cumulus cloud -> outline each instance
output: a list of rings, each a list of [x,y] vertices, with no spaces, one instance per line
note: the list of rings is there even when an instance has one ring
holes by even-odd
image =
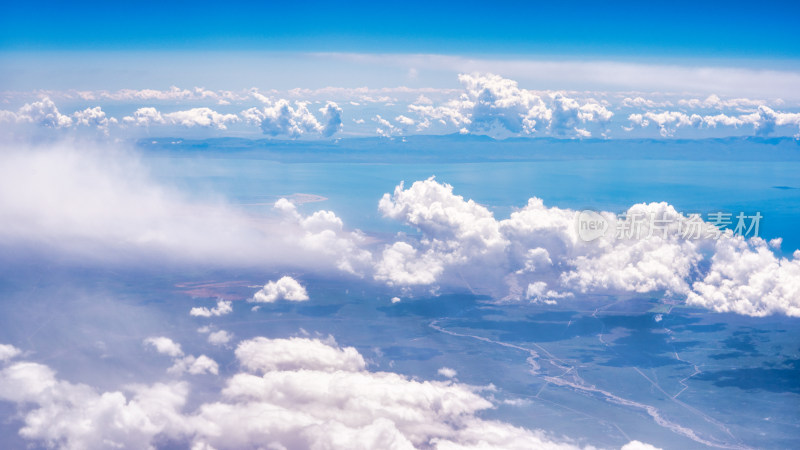
[[[81,111],[77,111],[72,115],[75,126],[99,129],[108,132],[109,126],[118,123],[117,119],[112,117],[107,116],[100,106],[89,108],[87,108]]]
[[[515,80],[488,73],[472,72],[458,75],[463,89],[406,88],[350,88],[294,89],[283,93],[273,90],[262,92],[255,88],[239,91],[170,88],[166,90],[150,89],[122,89],[118,91],[49,91],[47,96],[31,101],[15,111],[0,111],[0,122],[9,122],[19,126],[27,123],[58,130],[96,129],[103,134],[138,135],[137,127],[161,127],[200,128],[241,133],[244,127],[228,127],[240,123],[259,126],[266,135],[296,138],[303,136],[330,137],[343,130],[342,108],[330,98],[357,106],[374,103],[384,104],[372,116],[376,124],[375,133],[381,136],[398,136],[413,133],[442,132],[479,133],[499,137],[517,136],[602,137],[609,138],[612,129],[630,132],[637,128],[655,127],[662,137],[672,137],[680,129],[706,130],[705,135],[721,136],[742,134],[741,128],[746,125],[757,135],[800,135],[800,114],[794,110],[778,111],[786,102],[777,98],[768,100],[711,94],[704,98],[683,98],[675,94],[602,91],[547,91],[521,88]],[[51,98],[72,100],[132,103],[137,109],[119,118],[109,117],[99,104],[69,113],[61,113]],[[196,104],[204,101],[222,105],[256,103],[264,106],[247,108],[236,115]],[[407,101],[408,115],[400,114],[388,107]],[[309,108],[312,103],[324,103],[316,116]],[[16,93],[21,99],[41,94]],[[612,123],[619,111],[625,111],[616,122]],[[168,102],[171,112],[162,110]],[[175,111],[175,105],[187,108]]]
[[[384,215],[416,228],[422,233],[420,237],[405,237],[386,245],[375,265],[374,279],[405,290],[422,287],[430,290],[441,285],[465,285],[474,291],[509,300],[527,299],[536,302],[551,303],[570,298],[577,293],[660,292],[667,296],[687,299],[687,303],[718,310],[758,316],[775,313],[800,316],[798,289],[798,253],[791,259],[776,257],[766,242],[757,238],[746,240],[729,232],[723,233],[697,216],[684,216],[667,203],[636,204],[619,216],[609,212],[594,213],[612,227],[599,240],[585,241],[577,234],[577,211],[545,206],[540,198],[531,198],[526,206],[512,213],[508,219],[497,220],[487,208],[453,193],[453,187],[431,179],[416,182],[406,189],[402,183],[391,194],[385,194],[378,206]]]
[[[513,427],[505,423],[480,419],[475,414],[493,405],[476,393],[475,388],[450,382],[417,381],[392,373],[366,371],[363,357],[352,347],[340,347],[333,342],[299,338],[285,339],[257,338],[240,344],[235,353],[244,371],[228,379],[220,401],[202,405],[197,412],[198,427],[193,441],[221,449],[245,447],[254,442],[268,442],[290,448],[315,448],[324,443],[326,448],[351,448],[355,443],[364,448],[445,448],[489,446],[502,446],[515,441],[519,448],[572,448],[570,444],[552,439],[542,432]]]
[[[379,200],[378,209],[386,217],[419,230],[420,235],[400,235],[380,242],[359,231],[346,229],[342,220],[333,211],[319,210],[305,216],[286,198],[274,203],[274,216],[254,218],[223,204],[190,202],[152,182],[130,156],[113,150],[53,146],[46,149],[10,149],[0,154],[0,244],[8,248],[37,248],[78,256],[80,260],[125,263],[168,259],[172,263],[210,263],[236,267],[256,265],[281,270],[333,271],[374,279],[406,294],[439,292],[441,287],[464,287],[499,299],[541,302],[566,301],[575,293],[662,292],[671,297],[689,298],[697,305],[755,315],[775,313],[796,314],[797,297],[788,282],[785,289],[768,290],[770,279],[791,279],[797,258],[770,263],[766,273],[730,274],[712,264],[715,253],[719,261],[726,250],[714,239],[686,239],[680,231],[693,221],[665,203],[638,204],[629,208],[625,221],[619,222],[612,212],[598,212],[610,223],[625,226],[630,217],[657,217],[672,222],[666,229],[640,224],[644,233],[654,234],[649,239],[601,239],[586,243],[576,234],[576,211],[546,206],[536,197],[505,219],[496,219],[489,208],[455,194],[452,187],[430,179],[399,186]],[[282,299],[293,301],[308,298],[305,289],[290,278],[269,282],[250,301],[273,302]],[[208,318],[225,313],[230,305],[224,302],[212,307],[195,307],[190,314]],[[772,251],[766,243],[763,250],[734,248],[734,255],[765,254]],[[732,306],[714,298],[735,299],[744,306]],[[704,230],[712,225],[699,221]]]
[[[678,101],[679,105],[694,109],[696,108],[709,109],[720,109],[718,110],[733,108],[752,108],[767,104],[764,100],[741,98],[735,98],[723,99],[714,93],[703,99],[694,98],[688,99],[682,99]]]
[[[333,259],[337,268],[341,271],[360,276],[370,270],[372,263],[372,253],[365,248],[369,243],[365,235],[359,230],[349,231],[345,230],[342,220],[332,211],[323,210],[317,211],[308,216],[304,216],[298,212],[296,206],[289,200],[282,198],[275,203],[274,208],[279,211],[283,219],[284,240],[291,245],[324,257]]]
[[[146,344],[154,348],[158,352],[173,357],[179,357],[183,355],[183,352],[179,344],[166,337],[150,337],[145,340],[145,344]]]
[[[582,103],[559,92],[543,94],[520,88],[516,81],[491,74],[461,74],[458,79],[464,87],[464,93],[458,98],[437,106],[422,104],[411,104],[409,110],[419,115],[426,121],[434,121],[459,127],[465,127],[468,131],[495,134],[546,134],[578,136],[582,137],[592,135],[585,127],[592,124],[603,130],[614,113],[595,101],[586,101]]]
[[[232,340],[233,336],[232,334],[224,330],[216,330],[218,331],[209,332],[207,341],[213,345],[223,345],[227,344]]]
[[[679,128],[709,128],[726,127],[739,128],[745,126],[752,126],[755,134],[764,136],[772,134],[776,131],[776,127],[782,127],[791,126],[798,127],[800,133],[800,113],[790,113],[776,111],[766,105],[758,105],[755,112],[732,115],[719,113],[702,115],[697,113],[689,114],[679,111],[668,111],[637,113],[631,114],[627,117],[631,124],[640,127],[647,127],[652,124],[656,125],[662,137],[673,137]]]
[[[282,339],[268,339],[260,337],[240,343],[236,350],[236,355],[244,367],[253,372],[263,372],[307,369],[319,371],[359,371],[366,368],[365,360],[354,347],[338,347],[332,337],[325,341],[317,339],[296,338]]]
[[[389,372],[368,372],[364,358],[353,347],[339,347],[331,337],[324,341],[304,338],[270,339],[260,337],[240,343],[235,352],[241,371],[228,378],[220,393],[189,411],[185,411],[190,390],[187,382],[156,383],[152,385],[133,385],[121,391],[99,392],[90,386],[63,381],[46,365],[22,361],[0,370],[0,399],[18,404],[23,425],[19,433],[23,438],[50,446],[70,449],[119,447],[130,448],[152,448],[166,440],[197,449],[226,449],[259,447],[348,449],[354,448],[521,449],[537,448],[574,449],[581,448],[565,438],[555,438],[542,431],[516,427],[500,421],[483,419],[478,414],[493,407],[493,403],[480,395],[481,388],[451,381],[424,381]],[[633,440],[628,448],[650,448]],[[456,375],[446,370],[445,376]]]
[[[402,183],[395,188],[394,195],[384,194],[379,203],[379,209],[384,216],[404,222],[423,231],[425,238],[420,241],[420,245],[417,249],[408,242],[400,241],[386,247],[375,271],[375,278],[393,284],[432,284],[448,265],[467,266],[463,262],[476,260],[488,262],[499,257],[508,243],[501,234],[497,223],[489,210],[471,200],[466,201],[461,197],[452,194],[452,186],[439,184],[432,179],[415,183],[407,190]]]
[[[233,311],[232,302],[220,299],[214,308],[200,307],[195,307],[191,308],[190,313],[191,316],[206,317],[219,316],[228,314]]]
[[[189,393],[189,383],[179,382],[133,385],[122,391],[99,392],[92,387],[60,380],[48,366],[22,361],[0,370],[0,399],[16,403],[20,409],[23,426],[19,433],[23,438],[59,448],[153,448],[165,439],[195,448],[247,448],[266,445],[277,448],[355,448],[408,448],[579,448],[563,438],[557,439],[541,431],[515,427],[500,421],[481,419],[478,414],[494,405],[479,394],[480,388],[448,381],[419,381],[391,372],[369,372],[362,357],[353,347],[340,347],[333,340],[257,338],[240,343],[235,354],[242,371],[228,378],[217,398],[201,404],[191,411],[184,411]]]
[[[21,352],[19,349],[11,345],[5,344],[0,344],[0,362],[4,361],[9,360],[19,355]]]
[[[687,303],[720,312],[730,312],[759,317],[777,313],[800,317],[800,250],[795,251],[791,259],[775,256],[764,240],[758,239],[746,240],[740,238],[721,240],[717,242],[710,269],[704,277],[693,284],[693,291],[688,294]]]
[[[132,115],[123,117],[122,122],[126,124],[133,124],[139,126],[144,126],[146,127],[153,123],[160,124],[166,123],[160,112],[155,107],[140,107]]]
[[[162,113],[153,107],[143,107],[138,109],[130,116],[123,117],[122,123],[126,124],[146,127],[157,124],[166,125],[177,125],[189,128],[194,127],[198,127],[215,128],[221,130],[227,129],[226,124],[238,122],[240,119],[236,114],[222,114],[206,107],[196,108],[168,113]]]
[[[335,102],[329,102],[321,110],[325,124],[321,124],[318,120],[308,109],[308,102],[298,101],[294,102],[294,107],[288,100],[280,99],[274,102],[270,102],[262,108],[251,108],[240,113],[247,122],[258,124],[264,133],[271,136],[278,136],[283,135],[293,138],[297,138],[305,134],[321,134],[327,137],[332,135],[341,129],[342,123],[342,110]]]
[[[376,133],[380,136],[387,137],[400,133],[402,129],[395,126],[388,120],[384,118],[379,114],[377,114],[371,119],[379,125],[376,129]]]
[[[222,114],[206,107],[201,107],[183,111],[178,111],[170,113],[164,114],[164,118],[171,123],[187,127],[211,127],[223,130],[227,128],[225,123],[234,123],[240,120],[238,116],[234,114]]]
[[[166,372],[177,376],[183,374],[184,372],[195,375],[206,373],[218,374],[218,364],[207,356],[203,355],[197,357],[190,355],[185,356],[179,344],[166,337],[151,337],[144,340],[145,345],[152,347],[159,353],[172,357],[174,364]]]
[[[149,386],[134,385],[123,391],[98,392],[90,386],[70,383],[57,378],[55,372],[45,365],[22,361],[0,370],[0,399],[16,403],[23,409],[23,425],[18,434],[27,440],[38,441],[49,447],[69,449],[104,448],[153,448],[156,435],[172,439],[185,433],[185,421],[180,412],[186,401],[189,386],[184,382],[164,384],[160,383]]]
[[[60,113],[54,102],[48,97],[44,97],[38,101],[26,104],[19,108],[17,112],[7,111],[3,111],[0,117],[3,121],[7,121],[21,123],[30,123],[49,128],[66,128],[72,126],[73,122],[72,117]]]
[[[193,375],[208,374],[218,375],[218,364],[213,360],[205,355],[201,355],[197,357],[190,355],[175,359],[174,364],[166,371],[169,373],[178,376],[184,373],[188,373]]]
[[[437,372],[438,374],[447,378],[452,378],[456,377],[457,373],[457,371],[453,369],[446,367],[441,367]]]
[[[338,132],[343,128],[342,116],[343,110],[334,102],[327,102],[325,107],[319,109],[323,116],[323,126],[321,132],[324,137],[329,137]]]
[[[309,299],[306,289],[296,280],[289,276],[285,276],[276,281],[270,281],[249,300],[250,302],[267,303],[272,303],[278,300],[285,300],[298,302],[305,301]]]

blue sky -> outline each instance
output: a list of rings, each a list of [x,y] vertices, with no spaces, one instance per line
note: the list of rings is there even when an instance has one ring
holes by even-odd
[[[718,57],[797,58],[800,54],[796,20],[799,7],[796,2],[645,2],[639,1],[609,2],[492,2],[489,8],[485,2],[440,3],[419,1],[403,2],[324,2],[243,4],[234,2],[82,2],[15,2],[6,2],[0,15],[0,47],[6,50],[77,49],[225,49],[473,54],[588,54],[644,57],[700,55]]]

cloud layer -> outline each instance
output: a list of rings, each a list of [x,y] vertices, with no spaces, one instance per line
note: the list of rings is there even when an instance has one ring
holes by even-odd
[[[239,343],[235,352],[240,371],[227,378],[216,398],[187,411],[191,384],[185,381],[130,386],[124,390],[100,392],[89,386],[61,380],[52,369],[42,364],[24,361],[9,361],[0,371],[0,400],[17,403],[23,423],[20,434],[25,439],[64,449],[123,447],[128,448],[154,448],[158,442],[170,441],[189,445],[194,449],[230,449],[255,447],[340,449],[365,448],[407,449],[420,448],[455,449],[501,448],[510,449],[550,448],[555,449],[576,449],[581,447],[563,438],[557,439],[542,431],[519,428],[500,421],[482,419],[479,413],[493,407],[493,403],[480,395],[481,388],[448,381],[420,381],[390,372],[367,371],[363,357],[353,347],[341,347],[331,338],[325,340],[300,338],[270,339],[260,337]],[[160,338],[151,341],[155,347],[177,356],[176,344]]]
[[[337,136],[381,136],[390,138],[418,134],[471,133],[503,138],[518,136],[572,138],[679,137],[776,136],[800,136],[800,103],[788,103],[780,97],[750,98],[729,94],[723,98],[712,90],[699,96],[660,91],[600,90],[585,91],[538,89],[535,83],[522,87],[517,80],[484,71],[466,71],[454,78],[461,88],[337,88],[273,90],[212,91],[204,88],[155,90],[83,91],[20,93],[6,93],[6,104],[17,104],[16,108],[0,110],[0,130],[13,134],[43,132],[69,134],[92,133],[117,137],[138,137],[155,135],[224,136],[266,136],[283,139],[325,139]],[[75,105],[72,113],[63,113],[55,103]],[[113,118],[105,111],[129,111]]]
[[[711,224],[682,214],[666,202],[631,205],[621,222],[612,212],[596,212],[598,216],[622,229],[631,229],[636,216],[668,221],[666,228],[648,221],[636,225],[644,239],[606,235],[589,243],[580,238],[576,225],[577,211],[547,206],[535,196],[505,219],[497,219],[488,208],[454,193],[453,187],[430,179],[399,185],[378,202],[378,212],[399,224],[420,230],[418,235],[374,238],[358,230],[349,229],[335,213],[324,209],[303,215],[288,199],[278,199],[269,215],[253,217],[223,202],[191,199],[152,181],[133,155],[111,148],[99,149],[62,144],[12,149],[0,153],[0,243],[24,255],[45,252],[88,263],[150,265],[156,260],[161,264],[212,264],[224,267],[253,267],[339,274],[385,285],[392,294],[411,295],[467,288],[505,301],[564,302],[583,294],[660,293],[667,298],[718,311],[760,316],[771,314],[799,315],[798,257],[777,257],[772,247],[759,238],[750,239],[719,233]],[[309,298],[304,286],[289,276],[268,283],[250,299],[255,302],[304,301]],[[198,306],[189,311],[193,316],[210,317],[230,313],[230,303],[220,299],[215,307]],[[687,237],[685,231],[696,227],[700,238]]]
[[[666,297],[686,298],[688,303],[717,311],[759,316],[773,314],[800,315],[800,286],[797,282],[800,253],[796,252],[792,259],[777,257],[763,239],[735,236],[729,231],[721,234],[713,225],[695,217],[682,215],[667,203],[634,204],[620,219],[610,212],[594,213],[616,227],[595,241],[585,241],[578,235],[577,211],[545,206],[540,198],[531,198],[526,206],[512,213],[508,219],[497,220],[487,208],[453,193],[453,186],[439,183],[432,179],[414,182],[408,189],[402,184],[381,199],[378,207],[384,215],[418,229],[422,233],[419,238],[406,238],[385,246],[375,265],[375,279],[410,292],[419,287],[430,288],[442,284],[465,284],[475,291],[506,299],[552,302],[579,294],[662,292]],[[619,235],[618,231],[635,230],[637,235]]]

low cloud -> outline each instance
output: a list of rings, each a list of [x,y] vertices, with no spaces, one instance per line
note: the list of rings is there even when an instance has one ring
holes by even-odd
[[[296,280],[288,276],[284,276],[278,280],[269,282],[250,299],[248,301],[259,303],[272,303],[279,300],[285,300],[297,302],[306,301],[309,299],[306,289]]]
[[[219,300],[214,308],[200,307],[193,307],[190,311],[190,316],[206,317],[219,316],[228,314],[233,311],[232,303],[231,301]]]
[[[144,344],[155,349],[158,353],[170,356],[173,360],[174,365],[167,370],[168,373],[178,376],[184,373],[188,373],[194,375],[198,375],[206,373],[218,375],[218,364],[210,358],[205,355],[201,355],[197,357],[190,355],[185,355],[179,344],[166,337],[151,337],[144,340]]]
[[[307,134],[317,134],[327,137],[331,136],[342,128],[342,110],[336,103],[328,102],[325,107],[320,109],[323,117],[324,125],[308,110],[308,102],[297,101],[293,104],[283,98],[273,102],[269,100],[267,105],[261,108],[251,108],[241,112],[241,116],[248,122],[258,125],[264,134],[275,137],[280,136],[286,136],[292,138],[298,138]]]
[[[476,74],[459,74],[459,80],[464,88],[464,93],[459,97],[439,106],[433,106],[425,104],[411,105],[408,110],[421,116],[424,120],[437,121],[444,125],[450,124],[456,127],[463,127],[470,132],[502,136],[510,134],[523,135],[550,135],[586,137],[592,135],[586,126],[593,126],[602,132],[614,114],[604,106],[594,101],[581,102],[560,92],[542,93],[520,88],[516,81],[492,74]]]
[[[221,392],[188,412],[184,410],[189,401],[190,384],[186,381],[132,385],[124,390],[101,392],[87,385],[63,381],[46,365],[24,361],[13,363],[0,370],[0,399],[17,404],[23,424],[19,434],[24,439],[51,447],[70,448],[154,448],[157,442],[167,440],[197,449],[233,449],[268,445],[278,448],[310,448],[351,449],[356,442],[360,448],[412,449],[421,447],[443,449],[497,448],[518,449],[541,448],[576,449],[580,447],[566,438],[555,438],[542,431],[517,427],[501,421],[482,419],[478,414],[493,407],[493,403],[479,394],[481,388],[449,381],[424,381],[389,372],[369,372],[364,359],[353,347],[341,347],[331,338],[324,341],[304,338],[270,339],[260,337],[240,343],[235,352],[241,370],[228,378]],[[626,448],[651,448],[633,440]]]
[[[508,219],[497,220],[487,208],[453,193],[453,187],[431,179],[414,182],[408,189],[401,183],[392,194],[385,194],[378,205],[383,215],[418,229],[422,236],[387,244],[375,265],[374,279],[409,292],[418,289],[437,291],[440,286],[465,284],[475,292],[509,300],[526,300],[547,303],[566,301],[577,294],[662,292],[666,297],[685,298],[689,304],[720,311],[757,316],[772,314],[800,315],[800,251],[791,259],[777,257],[764,239],[735,236],[729,231],[721,233],[714,226],[695,217],[684,216],[667,203],[636,204],[627,210],[619,226],[623,230],[638,227],[641,238],[609,235],[588,243],[579,237],[576,225],[577,211],[545,206],[539,198],[530,199],[527,205],[512,213]],[[611,224],[617,223],[617,214],[602,212],[596,214]],[[654,225],[647,221],[634,223],[635,217],[654,217],[666,225]],[[685,232],[696,227],[696,238]]]

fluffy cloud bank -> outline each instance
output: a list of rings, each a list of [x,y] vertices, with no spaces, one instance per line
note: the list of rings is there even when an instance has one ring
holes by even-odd
[[[374,280],[406,294],[464,287],[501,299],[549,303],[569,300],[577,294],[655,292],[710,309],[759,316],[778,313],[798,316],[797,256],[779,259],[763,240],[728,236],[712,240],[712,225],[681,214],[666,203],[637,204],[628,209],[625,221],[618,222],[615,213],[598,212],[607,222],[631,229],[633,217],[650,217],[669,221],[669,227],[656,227],[647,222],[638,225],[647,239],[619,239],[609,236],[589,242],[580,239],[576,226],[577,211],[547,206],[536,197],[505,219],[498,220],[486,207],[454,194],[453,187],[430,179],[399,186],[380,200],[377,208],[385,217],[419,230],[420,235],[378,239],[348,228],[334,212],[323,209],[304,216],[290,200],[278,199],[271,216],[254,218],[224,203],[191,200],[152,181],[133,156],[117,150],[57,144],[42,148],[10,148],[0,153],[0,243],[7,248],[53,252],[89,263],[148,264],[156,258],[163,264],[212,263],[228,267],[268,267],[274,269],[334,273]],[[252,300],[263,302],[307,300],[308,295],[295,279],[288,277],[268,283]],[[189,314],[207,318],[230,312],[230,305],[222,300],[214,307],[194,307]],[[685,229],[699,226],[703,239],[685,238]]]
[[[792,113],[778,112],[767,106],[759,105],[755,111],[751,113],[735,115],[729,115],[720,113],[711,115],[689,114],[679,111],[668,111],[639,113],[631,114],[628,118],[631,124],[640,127],[647,127],[654,123],[658,128],[662,137],[672,137],[679,128],[715,128],[724,126],[738,128],[745,126],[751,126],[757,135],[767,136],[775,132],[776,127],[789,126],[797,127],[800,136],[800,113]]]
[[[217,199],[191,198],[185,194],[154,181],[134,153],[115,145],[63,141],[39,146],[0,144],[0,245],[20,249],[53,252],[86,262],[101,261],[119,264],[137,264],[158,259],[165,264],[181,264],[213,261],[219,265],[288,267],[356,273],[367,268],[371,259],[369,251],[361,248],[365,237],[360,233],[346,230],[338,217],[330,211],[319,211],[308,216],[301,215],[288,200],[278,201],[272,214],[257,220],[240,210]],[[211,315],[225,311],[206,308]],[[194,314],[205,315],[205,309],[196,309]]]
[[[308,102],[296,101],[293,107],[288,100],[280,99],[261,108],[251,108],[241,112],[243,118],[250,123],[257,124],[266,135],[273,136],[287,136],[293,138],[297,138],[305,134],[320,134],[327,138],[342,129],[342,110],[335,102],[327,102],[326,106],[320,109],[324,123],[320,123],[318,119],[308,110]]]
[[[778,258],[761,238],[744,239],[729,232],[720,234],[713,225],[695,217],[682,215],[667,203],[635,204],[620,218],[609,212],[593,213],[615,228],[598,239],[587,242],[578,235],[577,211],[545,206],[541,199],[534,198],[507,219],[497,220],[487,208],[453,193],[453,187],[431,179],[414,182],[408,189],[401,183],[392,194],[385,194],[378,205],[383,215],[419,229],[420,238],[407,238],[386,245],[375,265],[374,279],[408,290],[418,287],[430,288],[442,284],[465,284],[477,292],[489,293],[497,298],[551,302],[579,293],[662,292],[667,296],[687,299],[688,303],[717,311],[762,316],[776,313],[800,317],[800,253],[796,252],[793,259]]]
[[[171,134],[253,136],[254,126],[269,136],[281,138],[327,138],[343,131],[344,104],[353,123],[346,131],[351,136],[373,135],[388,137],[415,134],[449,134],[454,132],[484,134],[500,138],[516,136],[589,137],[672,137],[679,133],[688,137],[712,137],[758,135],[800,136],[800,114],[797,102],[789,104],[777,97],[771,100],[736,97],[722,98],[712,92],[704,98],[690,97],[659,91],[632,95],[627,91],[591,91],[535,90],[536,83],[524,89],[516,80],[486,72],[468,72],[457,75],[462,89],[407,88],[403,87],[371,89],[331,87],[313,90],[299,88],[281,92],[275,90],[211,91],[204,88],[156,90],[85,91],[18,93],[5,93],[9,98],[28,101],[15,110],[0,110],[0,124],[11,124],[12,132],[64,133],[97,130],[103,135],[134,137],[160,132]],[[79,103],[79,109],[71,113],[62,113],[51,98]],[[118,109],[112,102],[126,102],[125,107],[133,109],[117,118],[108,116],[104,109]],[[397,95],[366,95],[371,92]],[[198,102],[214,102],[210,106]]]
[[[409,106],[409,110],[417,114],[425,121],[437,121],[443,124],[451,124],[471,132],[498,134],[544,134],[578,136],[583,137],[592,135],[585,127],[593,124],[603,132],[613,113],[597,101],[590,100],[582,103],[559,92],[539,93],[519,87],[516,81],[508,79],[492,74],[463,74],[458,77],[464,88],[464,93],[459,97],[439,106],[413,104]]]
[[[64,449],[123,448],[155,448],[158,442],[181,443],[195,449],[280,448],[370,449],[374,448],[397,449],[430,448],[442,449],[529,448],[578,449],[578,444],[549,436],[545,432],[516,427],[500,421],[481,419],[478,414],[494,406],[475,387],[448,381],[417,381],[395,373],[368,371],[362,356],[353,347],[340,347],[333,340],[257,338],[240,343],[236,350],[236,357],[242,370],[227,379],[217,399],[202,404],[190,412],[184,410],[189,398],[190,386],[186,381],[131,386],[122,391],[99,392],[92,387],[59,379],[54,371],[42,364],[22,361],[7,364],[0,372],[0,400],[17,403],[23,423],[19,434],[25,439]],[[649,448],[634,440],[628,448]]]

